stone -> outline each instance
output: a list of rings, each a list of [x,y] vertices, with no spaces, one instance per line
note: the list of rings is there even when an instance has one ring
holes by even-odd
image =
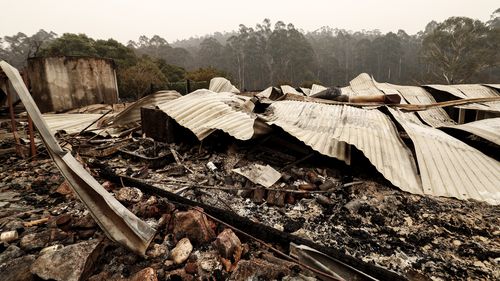
[[[61,226],[66,224],[70,222],[71,220],[71,215],[69,214],[63,214],[59,216],[55,219],[55,222],[57,226]]]
[[[193,247],[189,239],[187,238],[183,238],[178,242],[176,246],[171,252],[170,260],[171,259],[176,264],[181,264],[188,259],[188,258],[190,254],[193,249]]]
[[[161,216],[160,210],[157,205],[158,205],[158,201],[155,196],[151,196],[148,200],[139,202],[133,206],[133,213],[140,217],[147,218],[157,217]]]
[[[86,280],[91,274],[93,269],[94,263],[101,251],[101,240],[91,240],[67,246],[62,249],[44,254],[37,258],[31,267],[31,272],[41,278],[46,280],[50,279],[60,281],[75,281]]]
[[[79,231],[77,233],[78,238],[84,240],[88,239],[94,236],[94,235],[96,231],[95,229],[87,229]]]
[[[46,253],[48,253],[56,251],[61,249],[65,247],[64,246],[60,244],[56,244],[56,245],[49,246],[42,249],[39,254],[42,255]]]
[[[9,243],[18,239],[18,234],[17,230],[12,230],[10,231],[2,232],[0,235],[0,241],[3,242]]]
[[[215,234],[213,230],[210,226],[210,223],[205,215],[195,210],[191,210],[184,212],[177,212],[174,214],[173,227],[173,233],[176,240],[186,237],[196,245],[200,245],[209,242],[215,238]]]
[[[30,267],[35,260],[35,255],[28,255],[22,257],[16,258],[8,261],[0,265],[0,276],[1,280],[16,281],[30,281],[34,280],[34,277],[30,271]]]
[[[47,246],[50,242],[55,241],[60,241],[65,239],[70,238],[69,234],[56,228],[54,229],[48,229],[41,232],[28,234],[22,237],[20,241],[20,247],[24,250],[29,251],[43,248]]]
[[[187,273],[195,275],[198,271],[198,267],[196,262],[188,262],[184,268]]]
[[[119,201],[125,203],[137,203],[141,201],[143,197],[143,195],[142,191],[137,188],[131,187],[124,187],[120,189],[115,193],[115,198]]]
[[[198,261],[198,267],[200,268],[207,273],[210,273],[216,270],[221,268],[221,264],[220,264],[218,255],[215,251],[212,251],[208,252],[202,252],[199,257]]]
[[[159,244],[153,244],[150,249],[146,252],[146,254],[148,257],[155,258],[167,255],[168,253],[168,249],[165,245]]]
[[[156,270],[150,267],[147,267],[134,274],[133,276],[126,280],[129,281],[158,281],[157,276]]]
[[[221,256],[227,259],[231,259],[236,262],[241,257],[242,249],[241,242],[234,232],[231,229],[227,228],[219,234],[214,242],[214,244],[218,251]]]
[[[72,198],[76,197],[75,196],[73,191],[68,182],[66,180],[61,184],[60,184],[58,188],[54,191],[57,193],[61,195],[66,196]]]
[[[73,228],[78,228],[85,229],[96,228],[97,226],[97,224],[93,218],[90,214],[86,214],[86,215],[80,218],[77,218],[73,219],[73,222],[71,226]]]
[[[195,279],[194,276],[191,275],[186,272],[184,268],[179,269],[173,270],[166,274],[166,276],[165,280],[177,280],[190,281]]]
[[[4,264],[3,263],[8,261],[19,257],[23,255],[24,254],[22,250],[18,247],[14,245],[10,245],[1,253],[0,254],[0,264]]]
[[[250,260],[240,260],[231,275],[229,279],[232,280],[278,280],[284,276],[288,275],[292,272],[289,269],[281,265],[277,265],[266,261],[262,259],[255,258]]]

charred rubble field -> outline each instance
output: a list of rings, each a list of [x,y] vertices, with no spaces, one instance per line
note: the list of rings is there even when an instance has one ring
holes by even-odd
[[[222,134],[213,134],[201,143],[189,140],[172,144],[159,143],[139,135],[130,136],[118,148],[99,154],[100,147],[118,147],[116,140],[95,138],[91,133],[65,139],[72,153],[96,179],[126,207],[157,230],[145,256],[136,255],[117,243],[109,240],[74,194],[42,146],[35,159],[24,159],[13,153],[1,155],[0,182],[0,280],[300,280],[327,280],[280,253],[288,254],[287,242],[261,232],[259,240],[252,238],[252,221],[271,228],[286,238],[295,237],[309,241],[327,253],[338,253],[396,274],[407,280],[500,280],[500,207],[480,202],[409,194],[389,184],[359,152],[352,151],[358,165],[347,166],[342,162],[317,154],[283,132],[264,138],[242,143]],[[232,171],[253,164],[270,165],[282,175],[271,188],[267,189]],[[202,207],[190,206],[165,195],[162,191],[223,211],[220,217],[208,215]],[[238,216],[248,220],[246,229],[236,228],[218,219]],[[95,148],[91,150],[78,149],[81,143],[93,143]],[[1,148],[12,147],[12,140],[5,138],[0,143]]]

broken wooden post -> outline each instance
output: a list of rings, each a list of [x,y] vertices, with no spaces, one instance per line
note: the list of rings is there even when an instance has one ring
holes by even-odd
[[[33,122],[29,114],[28,115],[27,119],[28,123],[28,127],[30,142],[30,151],[32,159],[32,160],[35,159],[36,155],[36,146],[34,138],[34,133]]]
[[[23,154],[20,141],[17,134],[17,127],[16,129],[14,110],[12,98],[10,90],[6,92],[7,95],[9,108],[9,112],[11,121],[11,127],[13,135],[15,141],[15,145],[16,151],[18,155],[24,158],[24,154]],[[11,83],[10,80],[9,83]]]

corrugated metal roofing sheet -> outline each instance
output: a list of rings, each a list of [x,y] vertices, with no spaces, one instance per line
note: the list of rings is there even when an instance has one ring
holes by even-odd
[[[306,96],[310,96],[311,92],[311,89],[302,87],[300,87],[300,89]]]
[[[500,118],[488,118],[490,119],[485,119],[458,125],[446,126],[446,128],[450,128],[462,130],[476,135],[487,140],[492,142],[500,146]]]
[[[267,123],[279,126],[320,153],[345,161],[349,160],[345,144],[351,144],[361,150],[374,166],[390,181],[395,185],[406,191],[416,193],[422,193],[414,159],[410,151],[403,143],[399,137],[395,127],[389,118],[378,110],[369,110],[347,106],[337,105],[328,105],[316,103],[293,101],[280,101],[272,104],[266,113]]]
[[[328,88],[321,85],[315,84],[313,84],[311,88],[311,90],[309,94],[309,95],[313,95],[318,93]]]
[[[146,106],[156,106],[162,103],[181,97],[181,95],[176,91],[160,91],[142,98],[137,101],[129,106],[119,113],[106,120],[104,124],[106,125],[119,126],[136,126],[141,118],[140,108]]]
[[[168,115],[174,119],[181,125],[189,129],[196,135],[200,141],[217,129],[221,130],[238,139],[243,140],[249,140],[254,134],[254,126],[256,115],[245,109],[245,102],[249,100],[249,97],[240,96],[229,93],[216,93],[205,89],[201,89],[171,101],[160,104],[158,107]]]
[[[396,119],[403,127],[410,137],[413,142],[416,151],[417,161],[422,180],[423,192],[430,195],[452,197],[463,199],[474,199],[488,202],[492,204],[500,204],[500,166],[499,162],[485,155],[479,151],[464,143],[437,129],[415,123],[408,119],[406,115],[395,109],[389,108],[389,110]]]
[[[210,80],[209,89],[210,90],[214,92],[220,93],[223,92],[240,93],[240,90],[238,89],[233,85],[232,85],[230,81],[225,78],[221,77],[215,77]]]
[[[273,90],[273,87],[269,87],[257,94],[256,95],[257,97],[261,97],[270,98],[271,95]]]
[[[303,96],[304,94],[300,92],[299,92],[292,87],[288,85],[282,85],[281,87],[280,85],[283,94],[287,94],[289,93]]]
[[[357,95],[383,95],[384,93],[377,88],[374,82],[371,77],[367,74],[366,73],[362,73],[356,77],[352,80],[350,81],[350,85],[353,92]]]
[[[410,104],[427,104],[436,103],[435,99],[425,89],[421,87],[411,86],[405,86],[395,85],[387,83],[376,83],[377,87],[383,91],[387,94],[399,94],[405,100]],[[424,122],[433,127],[446,126],[455,124],[455,122],[451,119],[443,108],[432,108],[416,112]]]
[[[447,92],[457,97],[462,98],[475,98],[494,97],[498,97],[499,95],[496,91],[490,88],[477,84],[460,84],[458,85],[425,85],[428,87],[438,90],[442,91]],[[458,106],[456,106],[460,108],[477,110],[492,111],[496,112],[500,111],[500,102],[486,102],[484,103],[478,103]]]
[[[348,153],[346,150],[346,144],[339,141],[333,138],[334,128],[333,124],[337,124],[341,118],[342,106],[331,106],[315,103],[292,101],[280,101],[272,104],[265,113],[265,118],[268,124],[278,126],[310,147],[322,154],[333,157],[346,162],[350,161]]]
[[[102,116],[102,114],[78,114],[43,114],[43,117],[48,126],[53,136],[56,131],[64,131],[69,134],[78,133],[93,122]],[[88,130],[92,130],[97,128],[97,124],[93,124]]]
[[[500,84],[484,84],[484,85],[489,87],[492,88],[497,89],[495,90],[500,91]]]

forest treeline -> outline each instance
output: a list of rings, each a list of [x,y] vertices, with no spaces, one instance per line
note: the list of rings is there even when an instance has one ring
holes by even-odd
[[[500,9],[496,9],[487,23],[464,17],[452,17],[440,23],[431,20],[418,34],[410,35],[403,30],[383,34],[377,30],[353,32],[329,27],[324,27],[311,32],[303,32],[290,23],[279,21],[273,24],[268,18],[254,27],[240,25],[237,31],[222,33],[170,43],[158,35],[152,37],[140,36],[137,41],[130,41],[125,45],[113,39],[95,40],[84,34],[67,33],[60,35],[42,30],[31,36],[20,33],[0,38],[0,57],[19,68],[23,68],[28,58],[36,56],[94,56],[112,58],[116,64],[121,96],[139,98],[154,89],[167,88],[187,79],[195,81],[207,81],[215,76],[226,76],[241,89],[260,90],[272,85],[288,84],[294,86],[309,86],[313,83],[328,85],[345,85],[358,74],[364,72],[369,73],[378,81],[409,85],[433,83],[500,83]]]

